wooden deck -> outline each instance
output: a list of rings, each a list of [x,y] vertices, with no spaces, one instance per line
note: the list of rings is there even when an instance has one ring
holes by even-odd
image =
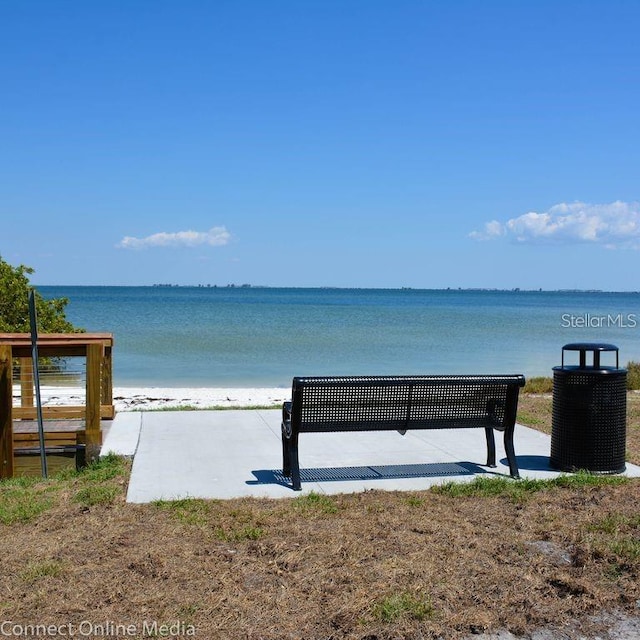
[[[113,336],[107,333],[80,333],[76,334],[43,334],[38,337],[38,356],[52,358],[80,357],[86,360],[85,389],[85,405],[43,407],[46,446],[53,453],[65,454],[75,452],[76,456],[90,461],[98,458],[102,441],[101,420],[114,418],[112,391],[112,358]],[[22,455],[30,456],[39,444],[36,416],[30,334],[0,334],[0,478],[13,477],[16,472],[16,458]],[[13,406],[13,374],[16,367],[20,384],[20,406]]]
[[[86,460],[83,447],[84,443],[85,423],[83,419],[53,419],[44,421],[45,437],[47,445],[47,465],[50,474],[65,469],[80,468]],[[40,476],[41,469],[38,424],[36,420],[14,420],[13,425],[14,460],[14,476]],[[111,421],[104,419],[101,423],[101,431],[103,436]]]

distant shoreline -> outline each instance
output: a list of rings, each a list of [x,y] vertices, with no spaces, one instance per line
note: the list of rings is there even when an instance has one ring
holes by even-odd
[[[140,285],[115,285],[103,284],[99,285],[79,284],[67,284],[63,285],[47,284],[34,284],[33,286],[53,289],[68,288],[98,288],[145,289],[246,289],[299,290],[373,291],[458,292],[519,293],[553,293],[564,294],[568,293],[613,294],[640,294],[640,290],[617,290],[566,288],[555,289],[514,287],[510,288],[472,287],[451,286],[447,287],[415,287],[411,286],[379,287],[305,286],[279,286],[242,283],[244,284],[229,283],[225,284],[210,283],[198,284],[167,284],[155,283]]]

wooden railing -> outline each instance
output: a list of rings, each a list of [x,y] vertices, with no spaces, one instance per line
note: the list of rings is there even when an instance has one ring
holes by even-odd
[[[102,441],[100,424],[102,418],[110,419],[114,417],[112,390],[112,358],[113,336],[108,333],[79,333],[75,334],[41,334],[38,338],[38,355],[43,358],[85,357],[86,361],[85,405],[42,407],[43,418],[61,420],[84,419],[83,439],[86,445],[85,460],[90,461],[98,458]],[[34,404],[31,338],[29,334],[0,334],[0,478],[12,477],[14,473],[14,420],[35,420],[37,414]],[[16,364],[19,368],[21,406],[13,407],[13,371]]]

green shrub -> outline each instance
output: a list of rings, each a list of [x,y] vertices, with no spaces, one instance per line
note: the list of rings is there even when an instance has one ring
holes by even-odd
[[[553,389],[553,377],[532,377],[527,380],[522,392],[535,394],[552,393]],[[640,362],[633,361],[629,361],[626,366],[627,370],[627,390],[640,390]]]
[[[640,362],[630,361],[627,365],[627,390],[640,390]]]
[[[28,299],[31,286],[28,277],[35,271],[31,268],[23,265],[15,267],[6,262],[0,256],[0,332],[30,332]],[[37,311],[39,331],[43,333],[68,333],[81,331],[66,319],[65,308],[69,301],[65,298],[45,299],[36,291],[34,296]]]
[[[527,380],[523,392],[528,393],[536,394],[551,393],[553,390],[553,379],[550,377],[534,377]]]

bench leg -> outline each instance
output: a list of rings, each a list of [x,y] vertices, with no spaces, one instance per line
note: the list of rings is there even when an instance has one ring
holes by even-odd
[[[83,469],[87,466],[86,455],[86,450],[85,446],[81,445],[77,446],[75,458],[76,470],[79,471]]]
[[[517,464],[513,440],[514,431],[515,425],[514,427],[506,430],[504,436],[504,445],[509,465],[511,476],[516,479],[520,478],[518,465]]]
[[[485,428],[485,432],[487,444],[487,466],[492,468],[496,468],[496,453],[494,433],[492,428]]]
[[[301,491],[301,481],[299,464],[298,453],[298,440],[297,435],[292,438],[290,453],[292,489],[296,491]]]
[[[298,452],[298,434],[292,434],[291,436],[287,441],[286,447],[287,447],[286,457],[288,461],[288,467],[284,471],[284,475],[291,478],[292,484],[292,488],[297,491],[301,491],[301,483]]]
[[[289,441],[285,434],[285,428],[283,423],[282,428],[282,441],[283,463],[283,475],[286,477],[290,477],[291,473],[290,455],[289,448]]]
[[[298,433],[287,436],[287,431],[283,423],[282,428],[283,467],[283,475],[292,479],[292,485],[294,490],[301,490],[301,485],[298,454]]]

